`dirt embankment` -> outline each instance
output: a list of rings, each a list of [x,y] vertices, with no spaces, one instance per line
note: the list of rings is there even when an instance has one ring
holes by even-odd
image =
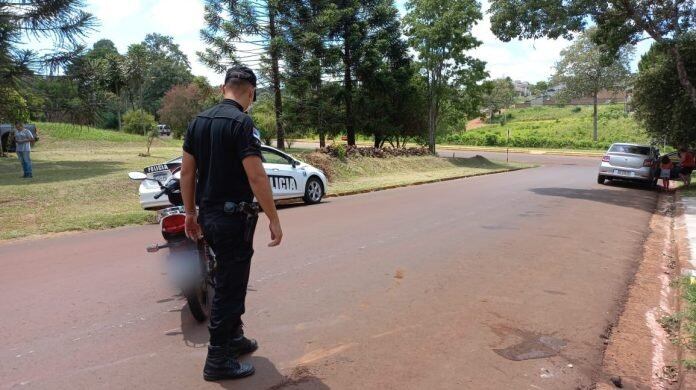
[[[606,348],[601,372],[598,378],[597,389],[675,389],[679,387],[678,349],[671,343],[670,336],[663,326],[664,319],[678,311],[679,307],[678,289],[673,287],[672,281],[679,276],[679,270],[674,226],[675,222],[675,194],[660,195],[657,210],[650,222],[651,231],[644,244],[643,257],[627,295],[623,311],[615,326],[605,334]]]

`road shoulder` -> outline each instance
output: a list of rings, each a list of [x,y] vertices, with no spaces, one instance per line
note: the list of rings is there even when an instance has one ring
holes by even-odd
[[[601,370],[597,379],[597,389],[631,388],[672,389],[678,387],[678,349],[671,341],[671,336],[662,325],[664,319],[679,311],[679,294],[672,281],[680,276],[675,235],[675,194],[660,195],[657,208],[650,222],[650,232],[644,242],[643,258],[638,267],[624,301],[623,309],[613,328],[607,330],[607,334],[603,335],[606,346]]]

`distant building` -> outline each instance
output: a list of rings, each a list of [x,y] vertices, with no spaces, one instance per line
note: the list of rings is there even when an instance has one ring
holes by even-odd
[[[517,80],[513,81],[515,91],[518,97],[527,97],[531,95],[531,89],[532,85],[528,82],[521,81]]]

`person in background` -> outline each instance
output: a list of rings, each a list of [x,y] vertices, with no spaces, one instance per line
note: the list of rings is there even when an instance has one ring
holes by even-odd
[[[660,177],[663,182],[663,190],[667,191],[669,188],[671,171],[674,169],[674,165],[668,156],[664,155],[661,159],[660,170]]]
[[[15,132],[14,136],[16,145],[16,153],[21,163],[24,175],[21,178],[33,178],[32,168],[32,164],[30,156],[31,148],[31,143],[35,141],[33,134],[29,130],[25,128],[23,123],[19,122],[15,122]]]
[[[679,174],[686,187],[689,187],[691,179],[691,175],[693,171],[696,166],[696,161],[693,153],[687,147],[682,147],[679,152],[680,162],[680,166],[681,168]]]

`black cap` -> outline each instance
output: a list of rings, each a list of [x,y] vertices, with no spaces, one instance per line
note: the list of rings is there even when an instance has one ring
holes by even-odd
[[[254,88],[257,84],[257,79],[255,74],[254,74],[253,70],[245,66],[238,65],[232,67],[227,70],[225,78],[225,84],[231,79],[240,79],[245,80],[251,83]]]

